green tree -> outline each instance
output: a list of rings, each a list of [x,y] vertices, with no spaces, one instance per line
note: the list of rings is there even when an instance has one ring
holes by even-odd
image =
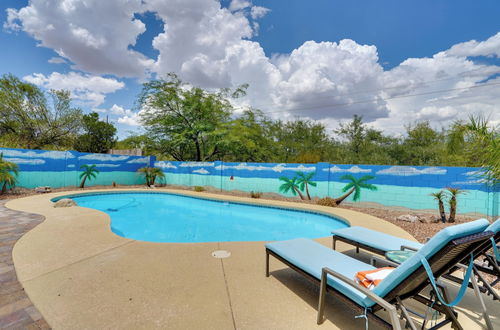
[[[0,79],[0,145],[33,149],[69,147],[81,124],[81,110],[71,106],[71,97],[69,91],[59,91],[51,90],[48,94],[52,102],[48,103],[46,95],[37,86],[22,81],[13,75],[3,75]]]
[[[154,185],[157,178],[164,178],[165,176],[164,172],[159,168],[151,167],[144,167],[139,169],[138,169],[137,173],[138,172],[145,177],[145,182],[147,186],[151,186]]]
[[[343,187],[342,191],[346,193],[335,200],[336,204],[338,205],[354,192],[353,200],[356,201],[360,199],[361,195],[361,189],[367,189],[375,192],[378,188],[374,185],[365,182],[375,178],[374,176],[368,175],[364,176],[360,178],[357,178],[349,174],[343,176],[339,178],[342,180],[346,180],[351,181],[347,185]]]
[[[245,86],[232,92],[226,89],[216,93],[210,93],[200,88],[188,86],[181,81],[175,74],[168,74],[167,79],[153,80],[144,84],[138,100],[138,106],[143,110],[141,114],[141,121],[149,137],[158,142],[158,152],[168,155],[177,160],[184,161],[188,160],[201,161],[213,160],[222,156],[223,137],[227,136],[227,126],[233,109],[228,97],[238,97],[244,93]]]
[[[361,157],[362,147],[365,142],[366,134],[366,127],[362,120],[362,116],[355,115],[352,121],[346,124],[340,122],[340,127],[335,132],[345,140],[347,145],[347,148],[352,158],[351,162],[355,163],[359,163]]]
[[[461,155],[463,159],[462,163],[466,166],[478,166],[484,168],[480,172],[480,176],[485,179],[485,183],[495,186],[500,183],[500,134],[497,127],[490,127],[488,119],[482,116],[470,116],[468,122],[458,122],[454,123],[450,131],[448,141],[448,150],[453,153]]]
[[[9,162],[3,159],[3,153],[0,153],[0,183],[2,186],[0,194],[4,194],[7,190],[8,187],[13,187],[16,182],[16,177],[18,174],[18,165],[12,162]]]
[[[222,137],[221,150],[224,150],[224,155],[220,158],[225,161],[262,162],[268,162],[272,160],[274,156],[273,149],[274,151],[276,143],[272,138],[272,121],[265,117],[261,111],[248,109],[242,115],[228,123],[226,127],[226,134]]]
[[[84,188],[85,183],[88,178],[89,182],[90,180],[95,179],[97,175],[100,172],[96,169],[96,165],[88,165],[84,164],[86,165],[81,165],[79,168],[83,170],[79,177],[81,178],[80,188]]]
[[[428,121],[423,121],[407,126],[407,138],[404,140],[403,145],[401,163],[405,165],[441,165],[443,156],[446,152],[445,141],[444,135],[433,129]]]
[[[438,201],[438,205],[441,221],[443,223],[447,222],[446,221],[446,215],[444,205],[444,201],[446,197],[446,195],[444,191],[440,191],[438,192],[429,194],[437,201]]]
[[[333,160],[338,152],[335,149],[335,145],[329,136],[324,125],[320,123],[316,123],[308,120],[298,120],[283,122],[278,120],[273,123],[270,128],[270,135],[276,143],[273,147],[273,157],[272,161],[279,162],[316,162],[320,159],[327,160]]]
[[[303,199],[304,201],[304,197],[302,194],[299,189],[299,186],[297,182],[297,178],[295,177],[293,178],[281,177],[278,179],[284,182],[279,188],[279,192],[286,193],[290,192],[295,196],[298,194],[302,201]]]
[[[341,139],[343,142],[341,146],[341,155],[339,159],[343,162],[358,164],[362,163],[377,164],[391,164],[395,163],[395,159],[391,155],[391,149],[399,143],[398,139],[384,135],[382,132],[368,126],[363,121],[363,116],[354,115],[353,120],[347,123],[340,123],[340,128],[334,131]]]
[[[301,191],[304,191],[305,188],[306,194],[308,199],[311,200],[311,198],[308,187],[309,186],[317,187],[317,183],[312,181],[312,179],[316,174],[316,172],[312,172],[308,174],[306,174],[303,172],[296,172],[297,176],[297,184],[298,184]]]
[[[82,152],[101,153],[105,153],[109,150],[112,149],[116,142],[115,136],[117,131],[113,124],[99,120],[99,116],[96,112],[92,112],[86,115],[83,115],[82,119],[83,129],[83,133],[76,138],[74,145],[75,150]]]

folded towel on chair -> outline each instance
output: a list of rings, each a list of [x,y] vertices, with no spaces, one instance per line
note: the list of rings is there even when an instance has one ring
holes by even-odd
[[[396,268],[390,267],[383,267],[379,268],[373,270],[357,272],[355,276],[355,281],[360,284],[369,289],[373,289],[386,277]]]

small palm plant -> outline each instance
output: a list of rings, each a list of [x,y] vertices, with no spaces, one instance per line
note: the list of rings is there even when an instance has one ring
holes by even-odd
[[[305,191],[304,190],[305,187],[306,194],[308,199],[311,200],[311,198],[308,187],[309,185],[314,187],[318,186],[316,182],[311,181],[311,179],[315,176],[316,172],[311,172],[313,173],[306,174],[302,172],[296,172],[297,176],[297,184],[298,184],[301,191]]]
[[[431,192],[430,196],[434,197],[435,200],[438,201],[439,210],[440,216],[442,223],[445,223],[446,221],[446,215],[444,207],[444,201],[446,198],[446,193],[443,191],[438,191],[440,192],[432,193]]]
[[[457,196],[461,194],[467,193],[463,190],[457,188],[453,188],[449,187],[447,188],[446,188],[450,196],[449,205],[450,206],[449,217],[448,222],[452,223],[455,222],[456,213],[457,209]]]
[[[90,180],[95,179],[97,175],[100,172],[96,169],[96,165],[86,165],[86,164],[79,167],[84,171],[79,176],[81,180],[82,180],[80,184],[80,188],[84,188],[85,183],[88,178],[89,182]]]
[[[164,172],[159,168],[153,167],[143,167],[138,170],[138,172],[144,176],[146,182],[145,182],[147,186],[151,186],[154,185],[157,178],[164,178],[165,176]]]
[[[279,191],[283,193],[287,193],[290,192],[295,196],[298,194],[301,199],[304,200],[304,196],[302,194],[299,189],[299,185],[296,177],[290,179],[290,178],[285,177],[281,177],[278,179],[285,182],[279,187]]]
[[[0,183],[2,186],[0,194],[4,194],[7,190],[8,187],[12,188],[16,182],[16,177],[18,174],[18,165],[12,162],[5,161],[3,158],[3,153],[0,153]]]
[[[336,199],[335,200],[336,205],[338,205],[354,192],[353,200],[358,201],[361,196],[361,189],[367,189],[375,192],[378,188],[374,185],[365,182],[375,178],[374,176],[368,175],[364,176],[360,178],[357,178],[349,174],[348,175],[344,175],[339,179],[343,180],[347,180],[351,181],[341,190],[344,192],[348,192]]]

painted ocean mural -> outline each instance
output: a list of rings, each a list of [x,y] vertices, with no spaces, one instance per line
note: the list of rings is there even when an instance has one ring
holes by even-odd
[[[82,153],[74,151],[55,151],[33,150],[0,148],[0,153],[2,153],[5,160],[18,164],[19,168],[18,182],[17,185],[26,188],[34,188],[40,186],[50,186],[54,188],[69,186],[78,186],[80,182],[79,175],[81,172],[80,165],[95,165],[99,172],[96,179],[87,182],[85,186],[100,185],[111,185],[113,181],[120,184],[141,184],[145,180],[136,174],[137,169],[146,166],[152,166],[155,160],[154,157],[127,156],[102,154]]]
[[[459,196],[458,213],[471,213],[495,217],[499,216],[499,192],[485,185],[479,174],[479,168],[451,167],[362,165],[340,165],[324,163],[313,164],[243,163],[157,161],[154,166],[162,168],[166,174],[166,179],[169,184],[196,186],[210,186],[217,189],[279,193],[289,197],[297,196],[292,189],[285,191],[279,187],[285,182],[279,179],[285,177],[291,179],[299,173],[314,173],[312,180],[317,186],[309,188],[311,196],[320,198],[327,196],[337,198],[346,193],[342,190],[350,182],[346,177],[351,176],[358,180],[370,175],[369,185],[373,185],[377,189],[361,189],[359,201],[390,206],[397,206],[415,209],[436,209],[437,205],[431,194],[447,187],[461,188],[467,192]],[[352,193],[346,200],[352,202],[355,197]]]
[[[437,205],[431,194],[447,187],[461,188],[467,192],[458,197],[458,212],[480,214],[498,218],[500,202],[498,191],[484,184],[479,174],[479,168],[451,167],[360,165],[344,165],[324,163],[310,164],[278,163],[197,162],[157,161],[154,156],[146,157],[83,153],[72,151],[50,151],[0,148],[6,160],[19,165],[18,186],[29,188],[40,186],[62,187],[67,186],[79,186],[80,165],[95,165],[99,171],[97,178],[85,185],[110,185],[114,182],[125,185],[132,184],[143,184],[145,179],[136,173],[139,168],[147,166],[157,166],[165,172],[167,184],[190,186],[209,186],[219,190],[237,190],[247,192],[275,193],[290,197],[296,196],[295,189],[280,189],[284,183],[295,180],[300,187],[299,173],[315,184],[307,185],[309,193],[312,198],[329,196],[336,199],[346,193],[345,188],[350,182],[359,182],[375,188],[362,188],[358,195],[352,193],[345,200],[351,202],[356,198],[360,202],[366,204],[374,203],[382,205],[415,209],[436,209]],[[307,197],[305,189],[302,194]]]

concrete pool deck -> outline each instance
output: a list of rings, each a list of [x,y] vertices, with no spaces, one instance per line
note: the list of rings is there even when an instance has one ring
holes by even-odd
[[[18,278],[29,297],[53,329],[140,329],[155,328],[188,329],[364,329],[364,319],[354,319],[355,313],[332,297],[328,297],[326,311],[327,322],[320,326],[316,325],[317,288],[277,260],[271,259],[271,277],[266,278],[264,274],[265,259],[264,242],[180,243],[155,243],[136,241],[117,236],[109,230],[109,218],[105,213],[83,207],[53,208],[51,198],[83,191],[75,191],[39,195],[12,200],[5,205],[9,208],[44,215],[45,221],[24,235],[14,246],[13,258]],[[352,210],[329,208],[315,205],[224,196],[214,194],[162,189],[111,189],[103,192],[129,191],[170,192],[191,196],[320,211],[348,220],[353,225],[359,225],[409,239],[413,239],[407,232],[389,222]],[[458,309],[460,321],[466,329],[481,328],[483,323],[474,295],[470,291]],[[497,302],[485,297],[494,325],[500,328],[500,313]],[[226,259],[214,259],[210,253],[219,249],[231,251],[231,256]],[[320,238],[318,242],[331,247],[331,238]],[[338,250],[353,250],[348,246],[338,242]],[[374,324],[370,324],[371,330],[378,327]],[[83,192],[95,192],[89,189]]]

